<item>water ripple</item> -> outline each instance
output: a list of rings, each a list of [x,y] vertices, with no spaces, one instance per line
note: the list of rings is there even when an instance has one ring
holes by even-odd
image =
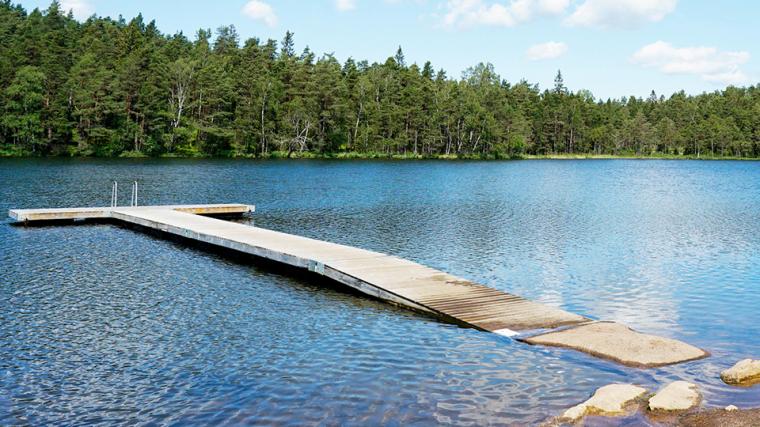
[[[588,316],[621,321],[639,329],[685,340],[713,352],[708,359],[652,370],[631,369],[566,350],[528,346],[500,337],[454,326],[316,283],[109,225],[26,228],[0,226],[0,425],[87,424],[127,425],[244,424],[303,425],[490,425],[539,423],[587,397],[597,387],[610,382],[634,382],[655,390],[667,381],[683,379],[699,383],[708,406],[760,406],[760,390],[727,387],[718,378],[719,372],[743,357],[760,356],[760,232],[760,170],[758,162],[621,161],[557,162],[293,162],[113,160],[0,160],[0,207],[98,205],[108,201],[111,180],[142,180],[142,199],[154,203],[244,202],[257,204],[256,225],[391,253]],[[635,416],[612,422],[621,425],[648,424],[648,420]],[[609,421],[590,420],[590,425],[608,425]]]

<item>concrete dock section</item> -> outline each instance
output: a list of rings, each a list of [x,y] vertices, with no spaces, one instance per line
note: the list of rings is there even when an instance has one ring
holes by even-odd
[[[643,367],[667,365],[708,356],[706,352],[683,342],[639,333],[624,326],[606,322],[597,322],[588,318],[469,281],[395,256],[274,231],[210,217],[216,215],[244,214],[255,209],[248,205],[226,204],[222,205],[191,205],[25,210],[12,210],[9,216],[22,223],[66,220],[103,219],[124,223],[247,254],[312,272],[321,275],[373,297],[434,315],[446,321],[520,339],[528,343],[570,348],[630,366]]]
[[[125,209],[122,207],[94,207],[92,208],[60,208],[38,209],[14,209],[9,211],[9,216],[13,219],[19,222],[39,222],[96,219],[112,218],[112,211],[115,209]],[[253,212],[255,208],[253,206],[241,204],[202,204],[200,205],[170,205],[147,208],[157,208],[190,213],[200,215],[233,215]],[[129,207],[129,209],[146,209],[146,207]]]

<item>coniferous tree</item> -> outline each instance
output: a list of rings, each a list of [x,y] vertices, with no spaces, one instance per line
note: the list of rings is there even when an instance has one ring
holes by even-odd
[[[130,20],[93,17],[79,23],[54,0],[47,9],[28,12],[8,0],[0,1],[0,154],[59,154],[113,156],[121,155],[254,156],[354,153],[393,155],[501,157],[556,154],[670,155],[760,157],[760,86],[734,87],[693,96],[680,91],[668,97],[652,92],[646,98],[596,99],[589,91],[569,91],[563,74],[558,69],[553,85],[545,90],[527,82],[508,83],[487,63],[470,67],[458,80],[434,69],[431,63],[410,63],[401,47],[385,61],[374,63],[349,58],[342,64],[331,54],[316,54],[307,47],[297,55],[295,35],[288,30],[281,41],[252,39],[241,41],[234,25],[199,31],[193,41],[180,34],[166,35],[140,15]]]
[[[44,144],[42,140],[44,128],[42,118],[45,96],[45,82],[46,76],[35,66],[25,66],[19,69],[11,83],[3,92],[5,100],[5,113],[3,117],[3,124],[9,131],[12,144],[22,150],[28,150],[34,153]]]

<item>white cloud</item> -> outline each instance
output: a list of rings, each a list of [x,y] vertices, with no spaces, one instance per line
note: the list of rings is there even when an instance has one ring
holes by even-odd
[[[703,75],[702,78],[708,82],[720,84],[725,85],[733,85],[737,86],[745,84],[750,82],[750,77],[741,70],[737,69],[736,70],[720,73]]]
[[[266,2],[259,0],[251,0],[246,3],[242,9],[242,13],[252,19],[261,21],[270,27],[274,27],[277,25],[278,19],[272,7]]]
[[[352,10],[356,8],[356,0],[335,0],[335,4],[336,8],[340,11],[347,11]]]
[[[631,61],[642,66],[656,68],[665,74],[678,74],[697,75],[706,81],[724,84],[739,84],[746,83],[750,78],[739,68],[751,58],[749,52],[743,51],[720,51],[716,48],[700,46],[677,48],[664,41],[657,42],[644,46],[632,55]]]
[[[678,0],[584,0],[565,21],[567,25],[606,28],[631,28],[646,23],[659,21],[675,10]]]
[[[568,0],[539,0],[538,3],[539,10],[547,14],[554,15],[558,15],[562,13],[566,10],[569,5],[570,1]]]
[[[94,9],[90,3],[86,0],[62,0],[60,3],[61,10],[67,13],[71,11],[76,19],[82,20],[86,20],[88,18],[94,13]]]
[[[537,44],[532,46],[527,50],[526,54],[529,60],[534,61],[552,59],[557,58],[567,53],[568,47],[565,43],[551,41],[545,43]]]
[[[510,27],[530,20],[537,16],[544,15],[557,15],[563,13],[569,5],[570,0],[513,0],[507,1],[467,0],[448,0],[444,7],[445,11],[443,18],[443,25],[450,27],[470,27],[488,25]]]

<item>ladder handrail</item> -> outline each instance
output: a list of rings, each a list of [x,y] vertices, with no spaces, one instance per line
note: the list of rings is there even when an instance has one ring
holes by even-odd
[[[132,189],[131,206],[137,207],[138,203],[137,204],[138,188],[138,181],[134,181]]]
[[[138,207],[138,180],[134,180],[132,186],[132,193],[130,199],[130,206],[134,207]],[[111,207],[118,207],[118,181],[113,181],[111,203]]]
[[[118,182],[114,181],[112,186],[112,190],[111,207],[117,207],[118,203]]]

